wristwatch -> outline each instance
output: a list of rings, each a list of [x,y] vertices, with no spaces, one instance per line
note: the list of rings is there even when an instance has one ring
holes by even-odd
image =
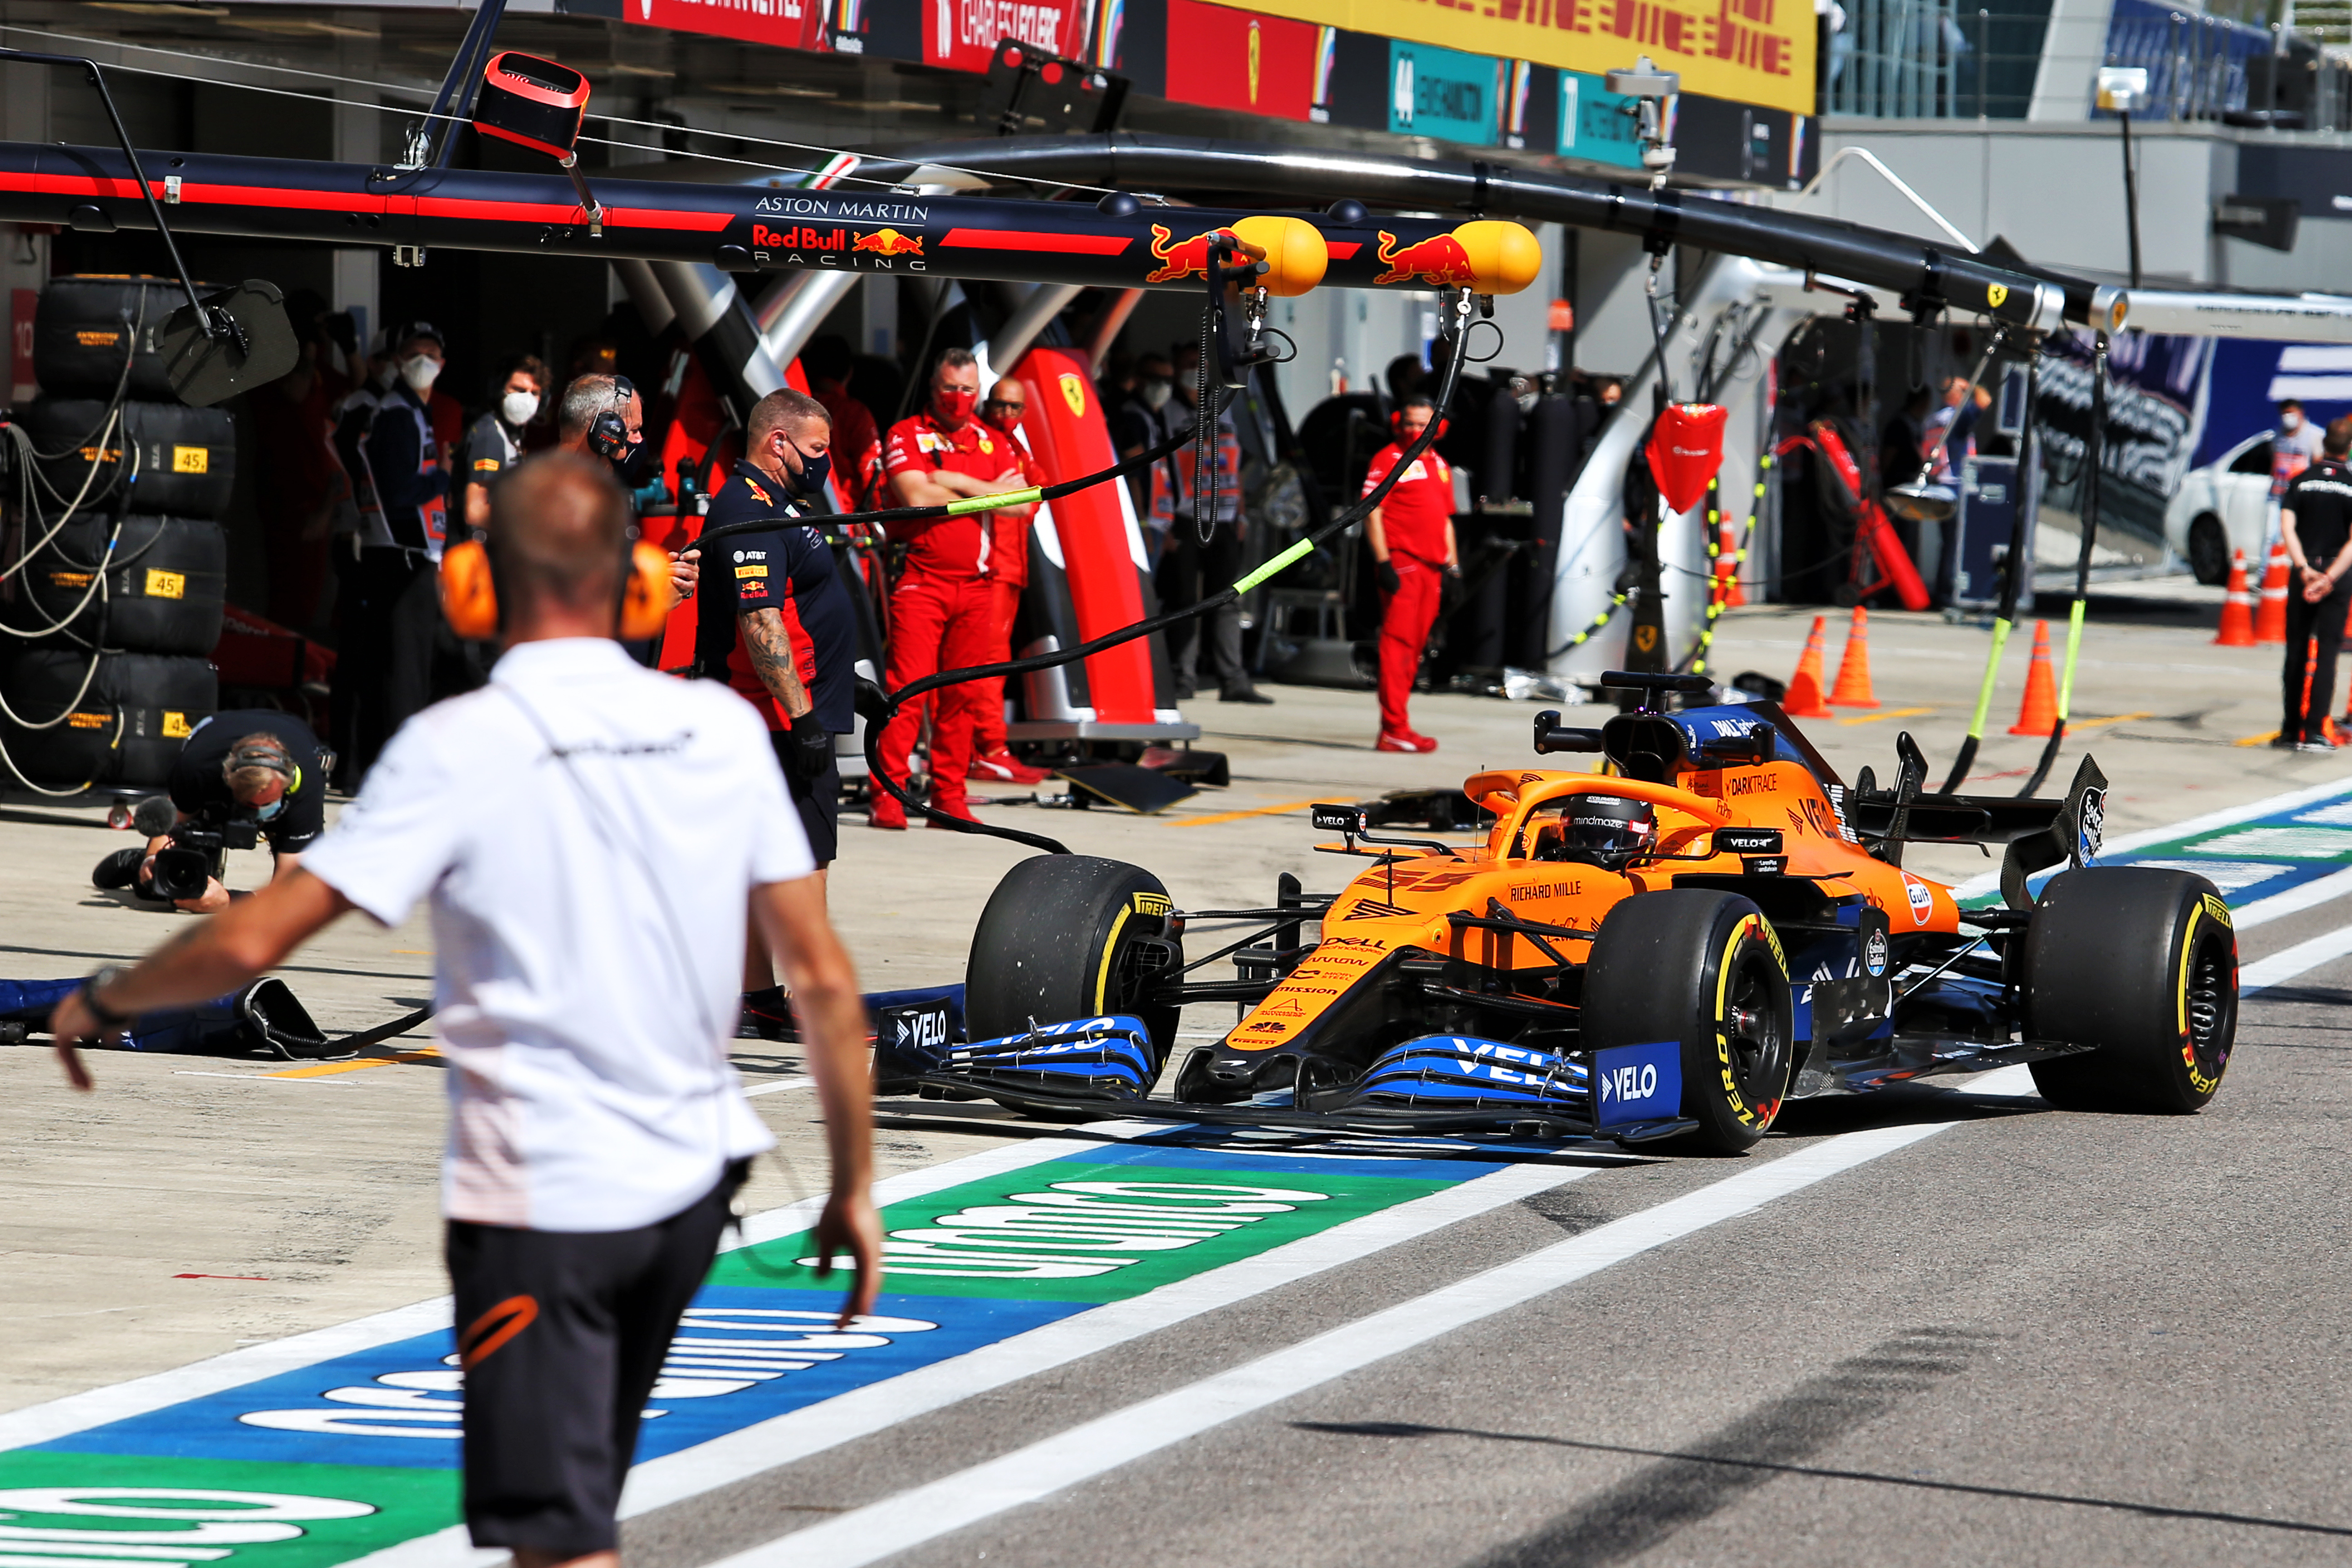
[[[135,1019],[135,1014],[117,1013],[104,1005],[98,998],[98,990],[113,983],[129,973],[123,966],[109,964],[93,971],[83,982],[79,994],[85,1005],[104,1027],[110,1029],[127,1027]]]

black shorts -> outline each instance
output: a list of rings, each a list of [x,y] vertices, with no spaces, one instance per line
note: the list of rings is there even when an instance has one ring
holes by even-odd
[[[838,815],[841,781],[837,761],[828,765],[825,773],[811,780],[796,776],[792,763],[793,744],[789,731],[774,731],[771,732],[772,744],[793,805],[797,807],[815,864],[822,869],[838,857]]]
[[[464,1373],[463,1507],[473,1542],[477,1547],[530,1548],[564,1559],[616,1547],[615,1509],[634,1455],[643,1411],[682,1316],[708,1272],[748,1162],[738,1162],[712,1192],[679,1214],[653,1226],[610,1233],[558,1233],[449,1221],[446,1243]]]

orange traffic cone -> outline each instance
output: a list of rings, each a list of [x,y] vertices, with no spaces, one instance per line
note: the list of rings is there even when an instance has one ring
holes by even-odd
[[[1747,603],[1739,576],[1740,559],[1736,542],[1736,530],[1730,519],[1727,517],[1721,522],[1716,565],[1716,589],[1721,607],[1725,609],[1743,607]]]
[[[2284,644],[2290,560],[2283,542],[2274,542],[2266,566],[2254,622],[2253,637],[2257,644]]]
[[[2008,731],[2012,735],[2046,737],[2054,731],[2056,717],[2056,690],[2051,660],[2047,622],[2037,620],[2026,688],[2019,721]]]
[[[1867,654],[1867,613],[1865,607],[1856,605],[1842,658],[1841,668],[1829,700],[1832,704],[1875,709],[1881,705],[1873,693]]]
[[[2252,626],[2252,597],[2248,585],[2242,550],[2234,553],[2215,645],[2225,647],[2251,647],[2256,645]]]
[[[1832,716],[1822,700],[1822,686],[1826,616],[1817,615],[1781,705],[1785,713],[1796,718],[1823,718]]]

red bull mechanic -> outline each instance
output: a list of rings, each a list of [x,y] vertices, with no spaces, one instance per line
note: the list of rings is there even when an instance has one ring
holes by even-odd
[[[940,669],[983,664],[991,656],[995,610],[989,517],[984,513],[889,524],[890,534],[909,545],[904,572],[892,595],[887,683],[894,689]],[[943,506],[960,499],[1008,493],[1026,487],[1025,476],[1006,437],[978,419],[978,363],[969,350],[951,347],[940,355],[931,377],[926,409],[891,426],[886,444],[885,466],[895,503],[905,506]],[[932,810],[971,820],[965,790],[979,695],[971,682],[935,692],[930,761]],[[878,742],[877,755],[889,778],[905,785],[921,706],[910,704],[895,714]],[[876,828],[901,830],[908,823],[898,800],[877,789],[870,821]]]
[[[1453,523],[1454,483],[1452,468],[1433,447],[1406,467],[1402,478],[1366,519],[1366,538],[1382,595],[1383,612],[1378,644],[1380,728],[1375,749],[1385,752],[1434,752],[1438,742],[1411,729],[1407,705],[1441,599],[1444,575],[1460,574]],[[1426,430],[1436,411],[1430,398],[1416,392],[1402,399],[1394,427],[1397,439],[1375,454],[1366,474],[1363,493],[1368,494],[1395,469],[1407,447]]]
[[[761,711],[818,869],[820,884],[837,852],[840,783],[833,736],[854,729],[855,607],[818,529],[801,518],[805,498],[821,495],[830,468],[830,421],[823,405],[798,392],[780,388],[755,404],[748,423],[745,455],[711,501],[707,528],[756,522],[768,525],[719,541],[710,565],[711,586],[699,599],[695,669],[703,678],[725,680]],[[744,988],[757,991],[773,982],[756,952]]]

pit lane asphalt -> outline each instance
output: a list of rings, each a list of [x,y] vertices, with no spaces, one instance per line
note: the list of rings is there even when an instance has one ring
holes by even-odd
[[[1122,1409],[1857,1128],[1913,1117],[1955,1121],[1937,1136],[1087,1483],[904,1554],[903,1562],[1170,1563],[1850,1562],[2343,1560],[2347,1536],[2125,1514],[2101,1502],[2207,1510],[2331,1530],[2352,1525],[2344,1476],[2340,1038],[2333,1031],[2351,960],[2251,1003],[2229,1085],[2204,1117],[2162,1121],[2068,1116],[1929,1091],[1792,1110],[1752,1160],[1635,1164],[1580,1182],[630,1524],[632,1563],[697,1568]],[[20,1331],[0,1352],[0,1404],[12,1407],[440,1293],[432,1169],[441,1131],[439,1069],[419,1061],[319,1079],[253,1082],[261,1067],[106,1056],[97,1098],[67,1098],[44,1051],[0,1051],[0,1167],[9,1173],[1,1299]],[[1310,853],[1303,801],[1453,783],[1480,765],[1524,759],[1529,705],[1423,697],[1415,714],[1447,747],[1434,758],[1366,752],[1370,696],[1277,688],[1276,709],[1192,708],[1235,760],[1235,787],[1154,819],[986,806],[985,815],[1155,868],[1187,905],[1262,900],[1281,869],[1328,889],[1346,865]],[[2157,711],[2070,742],[2053,790],[2087,742],[2115,780],[2110,836],[2342,776],[2344,762],[2232,746],[2273,718],[2273,650],[2213,650],[2194,628],[2094,626],[2075,705],[2086,719]],[[834,900],[869,986],[950,980],[988,888],[1020,852],[991,842],[850,831]],[[88,892],[89,862],[116,844],[88,810],[15,801],[0,816],[0,943],[16,974],[68,973],[143,952],[176,923]],[[1805,726],[1842,769],[1889,768],[1895,731],[1912,727],[1939,770],[1951,755],[1981,668],[1981,633],[1885,616],[1871,626],[1882,710]],[[374,1024],[423,994],[430,962],[421,921],[391,933],[349,921],[302,956],[288,977],[325,1024]],[[1809,617],[1769,606],[1728,620],[1717,663],[1786,674]],[[885,1130],[882,1169],[909,1170],[1002,1143],[1003,1133],[921,1122]],[[2016,637],[1980,768],[1989,789],[2014,789],[2041,744],[2001,733],[2024,669]],[[2247,931],[2249,962],[2352,921],[2348,900]],[[818,1147],[807,1096],[784,1091],[754,1101],[807,1173]],[[753,1048],[738,1058],[757,1088],[792,1075],[791,1055]],[[1967,850],[1913,862],[1957,880],[1990,865]],[[798,1195],[762,1166],[755,1205]],[[1953,1487],[2063,1493],[2080,1503],[2036,1501]]]
[[[695,1568],[775,1542],[768,1561],[796,1562],[791,1534],[1193,1384],[1559,1241],[1867,1127],[1949,1122],[1935,1136],[1034,1502],[884,1560],[895,1564],[1282,1563],[1506,1568],[1599,1563],[2339,1563],[2352,1555],[2346,1341],[2352,1320],[2345,1154],[2347,960],[2333,961],[2248,1000],[2225,1089],[2198,1118],[2062,1114],[2033,1098],[1927,1089],[1788,1107],[1777,1133],[1748,1161],[1682,1161],[1611,1169],[1349,1267],[630,1522],[624,1550],[644,1568]],[[2352,904],[2339,901],[2246,932],[2247,963],[2343,927]]]

